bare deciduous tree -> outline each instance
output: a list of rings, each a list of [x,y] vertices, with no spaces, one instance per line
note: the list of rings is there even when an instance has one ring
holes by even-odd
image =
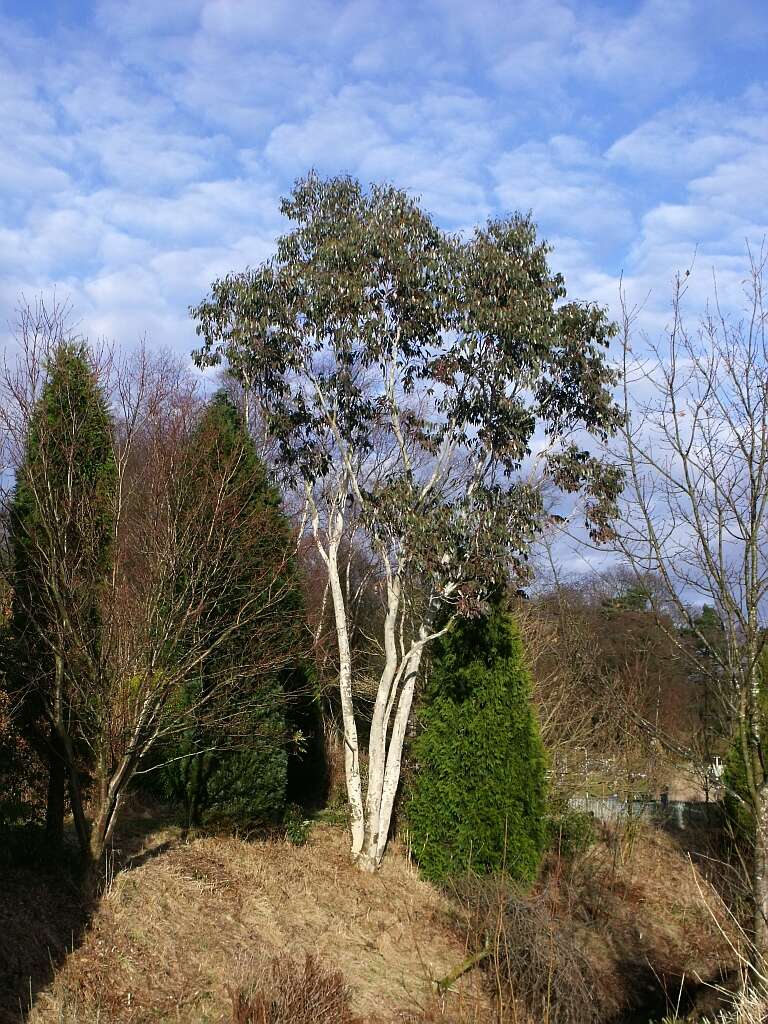
[[[615,453],[629,481],[616,527],[617,547],[639,575],[651,573],[661,582],[663,597],[673,608],[691,643],[678,632],[669,633],[700,675],[709,678],[722,697],[736,729],[747,781],[747,800],[754,822],[753,894],[755,946],[762,957],[768,954],[768,766],[764,761],[765,723],[761,713],[759,662],[764,641],[768,571],[768,357],[764,287],[766,252],[751,258],[746,288],[747,305],[742,319],[733,320],[721,310],[717,297],[694,328],[689,327],[685,311],[689,273],[676,278],[671,321],[662,344],[635,341],[632,330],[638,311],[624,303],[624,446]],[[723,627],[715,633],[702,627],[700,605],[713,607]]]

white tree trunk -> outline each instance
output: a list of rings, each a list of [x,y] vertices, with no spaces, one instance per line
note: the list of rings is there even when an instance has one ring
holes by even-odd
[[[410,656],[404,674],[404,681],[388,746],[387,759],[378,824],[378,841],[375,854],[377,866],[381,861],[387,842],[391,819],[400,778],[403,747],[412,705],[414,691],[423,653],[423,646],[419,645]]]
[[[360,772],[358,739],[353,705],[351,652],[344,595],[339,572],[338,551],[343,523],[340,513],[337,513],[334,529],[329,545],[327,559],[330,587],[334,612],[339,654],[339,684],[345,747],[345,776],[350,807],[353,857],[357,858],[363,849],[365,838],[365,823]]]
[[[426,626],[422,626],[419,638],[404,655],[398,648],[397,630],[401,608],[402,584],[396,575],[389,577],[387,587],[387,609],[384,627],[385,660],[377,691],[371,722],[368,752],[368,781],[365,802],[363,804],[358,738],[354,714],[351,653],[346,608],[338,561],[338,547],[342,524],[341,517],[337,514],[327,553],[330,590],[334,609],[339,656],[339,681],[345,744],[345,772],[352,828],[352,855],[361,870],[373,872],[379,868],[386,847],[400,776],[403,747],[425,641],[428,634]]]
[[[403,749],[413,698],[414,691],[422,656],[425,631],[423,627],[421,640],[413,646],[394,673],[388,692],[388,697],[381,722],[377,723],[376,770],[370,771],[365,834],[365,846],[357,860],[363,870],[374,871],[379,867],[387,844],[396,795],[399,786]],[[396,701],[395,717],[390,731],[389,721]],[[397,698],[397,684],[402,684]],[[375,753],[371,749],[371,761]]]
[[[364,849],[359,858],[360,866],[367,870],[375,870],[380,860],[376,855],[380,840],[380,818],[387,760],[387,736],[390,716],[398,681],[398,657],[396,629],[400,607],[401,586],[399,578],[388,579],[387,594],[387,612],[384,625],[385,664],[379,682],[371,723],[369,738],[368,784],[366,798],[366,824]]]

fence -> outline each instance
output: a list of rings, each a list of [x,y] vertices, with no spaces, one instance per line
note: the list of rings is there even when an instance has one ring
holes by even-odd
[[[721,804],[702,801],[679,801],[623,800],[617,797],[596,797],[585,795],[570,797],[569,804],[572,808],[589,814],[603,822],[614,822],[621,819],[641,819],[672,830],[684,830],[689,827],[697,827],[715,824],[721,813]]]

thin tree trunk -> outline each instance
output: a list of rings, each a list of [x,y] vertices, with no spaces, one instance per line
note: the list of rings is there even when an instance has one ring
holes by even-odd
[[[53,730],[48,745],[48,782],[46,806],[45,828],[46,840],[48,847],[52,852],[57,852],[62,848],[65,811],[66,768],[61,746]]]
[[[765,794],[761,792],[755,816],[755,842],[752,884],[753,889],[754,911],[753,925],[756,960],[755,967],[759,977],[765,978],[765,969],[768,962],[768,802],[765,798]]]
[[[419,646],[409,659],[405,671],[405,678],[393,725],[387,753],[387,761],[384,779],[378,826],[378,839],[374,855],[377,866],[381,863],[388,839],[394,805],[400,781],[403,748],[412,705],[414,692],[423,653],[423,647]],[[422,635],[425,631],[422,627]]]
[[[362,870],[373,872],[380,866],[388,840],[394,806],[400,779],[403,747],[412,704],[414,691],[424,647],[418,646],[408,654],[401,668],[403,682],[391,730],[389,728],[389,719],[396,694],[393,693],[382,725],[384,740],[380,753],[385,762],[376,775],[378,789],[376,794],[368,800],[369,816],[366,822],[364,846],[356,861]],[[422,638],[427,634],[422,627]]]
[[[361,868],[372,871],[378,867],[380,859],[377,852],[381,843],[381,813],[387,761],[387,741],[392,704],[396,695],[398,658],[395,632],[400,603],[400,581],[396,578],[389,581],[387,591],[388,604],[384,628],[385,663],[379,683],[370,728],[368,751],[368,784],[366,800],[366,822],[364,846],[359,861]],[[388,821],[384,826],[388,832]],[[387,836],[382,838],[385,845]]]
[[[339,654],[339,682],[344,730],[345,756],[345,774],[350,807],[352,838],[352,856],[357,859],[363,849],[365,837],[365,826],[360,771],[358,739],[353,706],[351,650],[348,632],[346,611],[338,564],[338,539],[341,533],[341,524],[336,524],[337,535],[331,541],[328,552],[328,572],[334,610]]]

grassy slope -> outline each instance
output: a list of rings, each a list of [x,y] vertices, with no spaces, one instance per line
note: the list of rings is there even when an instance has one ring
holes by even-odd
[[[117,873],[83,935],[71,934],[80,923],[71,892],[54,883],[41,889],[40,877],[19,878],[16,892],[9,877],[6,895],[0,878],[0,982],[13,983],[15,994],[0,1006],[0,1021],[19,1022],[19,994],[28,989],[21,976],[34,974],[32,1024],[137,1024],[143,1022],[231,1021],[230,987],[247,980],[267,957],[317,953],[328,965],[342,970],[351,988],[353,1010],[367,1021],[392,1022],[410,1014],[456,1022],[490,1021],[481,971],[470,972],[440,1007],[431,984],[464,960],[465,948],[452,906],[434,887],[422,881],[396,847],[377,876],[362,875],[349,862],[345,832],[327,825],[315,825],[308,846],[297,848],[279,841],[249,843],[233,837],[201,837],[184,842],[177,828],[135,815],[121,841],[125,869]],[[642,827],[632,836],[610,833],[571,865],[551,859],[538,891],[568,943],[586,952],[598,980],[601,1019],[609,1019],[623,1007],[648,1000],[649,989],[662,984],[674,999],[683,978],[713,981],[733,967],[732,927],[715,893],[672,838]],[[73,950],[52,971],[47,951],[66,948]]]
[[[448,904],[433,887],[420,880],[402,856],[390,856],[378,876],[363,875],[350,864],[344,832],[327,826],[314,827],[309,845],[297,849],[283,842],[248,843],[235,838],[198,838],[186,843],[169,830],[152,835],[131,869],[119,872],[101,903],[82,945],[68,959],[51,986],[39,996],[30,1019],[35,1024],[66,1021],[135,1024],[140,1021],[208,1022],[230,1020],[229,986],[246,979],[262,956],[314,953],[344,972],[351,989],[354,1012],[386,1021],[435,1004],[431,981],[445,974],[465,957],[464,947],[450,928]],[[449,998],[448,1019],[472,1021],[485,1003],[477,979],[469,979]]]
[[[738,964],[739,930],[714,886],[702,874],[690,852],[702,844],[693,832],[672,836],[650,826],[639,824],[601,829],[602,839],[571,864],[548,872],[541,886],[560,928],[586,954],[598,982],[599,1002],[606,1020],[626,1007],[647,1005],[664,998],[673,1009],[683,989],[700,989],[705,996],[733,972]]]

